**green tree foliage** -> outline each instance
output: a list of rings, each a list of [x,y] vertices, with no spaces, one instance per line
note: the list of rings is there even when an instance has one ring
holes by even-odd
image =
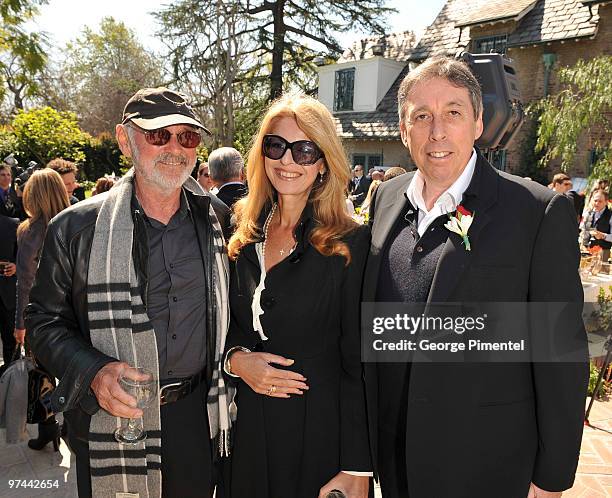
[[[122,160],[122,155],[114,135],[107,133],[103,133],[87,141],[84,147],[85,158],[79,165],[80,174],[91,181],[95,181],[106,174],[114,173],[119,176],[123,165]]]
[[[9,106],[10,111],[24,108],[24,98],[35,94],[37,90],[36,77],[46,64],[46,56],[44,48],[45,38],[42,33],[29,33],[24,29],[24,25],[37,15],[39,6],[47,2],[47,0],[0,0],[0,101],[8,94],[12,102]]]
[[[537,103],[532,109],[540,113],[536,150],[544,152],[540,163],[544,165],[554,158],[562,158],[562,169],[567,169],[571,164],[576,153],[578,141],[584,133],[588,133],[590,138],[590,148],[598,151],[599,158],[591,175],[598,177],[612,177],[612,120],[612,56],[601,56],[587,61],[581,60],[574,66],[564,68],[559,71],[559,80],[564,87],[560,92]]]
[[[84,132],[79,128],[76,115],[70,112],[60,112],[48,107],[26,111],[19,111],[10,125],[0,126],[0,160],[11,153],[15,154],[21,165],[33,160],[43,165],[53,158],[58,157],[73,160],[78,163],[81,180],[95,181],[105,174],[115,173],[119,174],[125,166],[121,152],[113,135],[104,133],[95,138]]]
[[[140,88],[160,85],[162,81],[161,70],[161,63],[139,43],[134,32],[111,17],[107,17],[102,20],[98,32],[86,27],[78,38],[66,47],[64,63],[60,65],[53,80],[48,82],[50,89],[49,102],[76,113],[84,130],[94,135],[104,132],[114,134],[115,125],[121,121],[123,109],[128,99]]]
[[[158,34],[168,46],[174,79],[185,84],[189,93],[196,97],[201,108],[209,110],[208,121],[213,129],[218,143],[245,145],[245,136],[233,136],[241,132],[233,119],[246,121],[254,116],[250,109],[262,110],[264,103],[278,96],[285,87],[297,86],[309,91],[316,89],[316,72],[313,60],[320,55],[338,57],[343,50],[334,34],[357,29],[367,32],[384,33],[384,18],[394,10],[384,7],[385,0],[354,0],[342,2],[322,0],[253,0],[201,2],[197,0],[179,0],[166,7],[156,16],[162,27]],[[201,84],[209,78],[209,84]]]
[[[59,112],[49,107],[26,111],[20,111],[15,117],[12,123],[12,129],[16,139],[19,159],[25,161],[34,160],[41,164],[45,164],[53,158],[60,157],[78,162],[82,162],[85,158],[84,148],[91,137],[79,128],[76,115],[69,112]]]
[[[12,153],[18,153],[18,148],[17,139],[11,128],[5,125],[0,127],[0,160]]]

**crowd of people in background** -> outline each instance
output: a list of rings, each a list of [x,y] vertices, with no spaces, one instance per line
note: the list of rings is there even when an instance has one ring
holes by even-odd
[[[565,173],[560,172],[554,175],[548,187],[556,193],[566,196],[572,201],[581,232],[580,242],[583,250],[592,254],[601,252],[600,259],[607,264],[612,246],[612,212],[609,206],[609,181],[605,179],[596,180],[588,190],[578,191],[574,189],[572,178]]]

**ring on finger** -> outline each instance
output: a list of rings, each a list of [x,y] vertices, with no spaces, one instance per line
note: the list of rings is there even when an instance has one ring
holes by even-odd
[[[274,393],[275,393],[277,388],[276,387],[275,385],[271,385],[266,394],[266,395],[270,396]]]

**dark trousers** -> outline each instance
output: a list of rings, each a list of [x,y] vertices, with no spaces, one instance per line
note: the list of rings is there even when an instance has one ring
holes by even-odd
[[[2,352],[5,366],[9,364],[16,347],[16,342],[13,333],[14,333],[15,315],[15,310],[14,306],[8,309],[2,299],[0,299],[0,338],[2,342]]]
[[[176,402],[163,405],[161,409],[162,443],[162,498],[212,498],[216,478],[212,460],[212,451],[209,433],[206,405],[206,390],[202,384],[188,396]],[[87,442],[79,439],[70,438],[70,447],[76,454],[77,486],[79,498],[91,498],[92,494]]]
[[[383,363],[378,366],[379,393],[378,462],[379,476],[383,498],[408,498],[408,487],[406,453],[407,414],[410,367],[409,363]]]

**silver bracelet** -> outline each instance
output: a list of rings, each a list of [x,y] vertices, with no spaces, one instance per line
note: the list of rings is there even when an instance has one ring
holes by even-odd
[[[230,376],[236,378],[240,378],[240,376],[232,373],[231,368],[231,364],[230,359],[231,355],[237,351],[241,351],[247,353],[253,352],[247,348],[240,346],[236,346],[229,349],[225,356],[224,367],[225,373]]]

